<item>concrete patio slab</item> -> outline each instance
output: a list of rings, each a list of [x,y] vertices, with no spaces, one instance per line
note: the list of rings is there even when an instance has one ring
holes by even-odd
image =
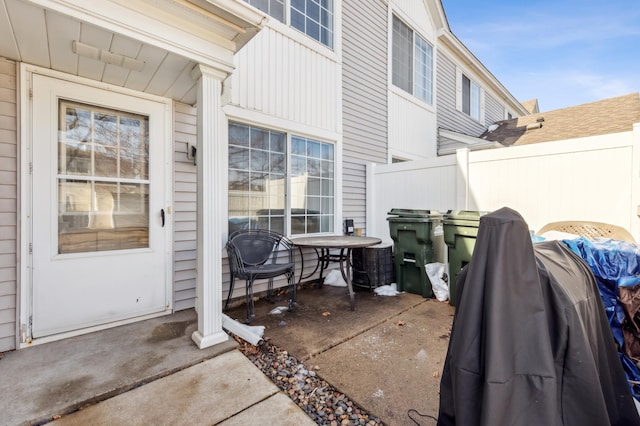
[[[446,304],[431,300],[411,309],[313,358],[310,362],[319,367],[318,375],[346,394],[355,402],[384,421],[387,426],[414,424],[411,420],[421,418],[420,414],[438,418],[440,380],[448,345],[453,309]],[[423,416],[420,424],[436,424],[433,420]]]
[[[68,414],[87,404],[100,401],[229,351],[238,346],[232,339],[222,344],[201,351],[192,341],[191,334],[197,328],[195,311],[185,310],[177,313],[110,329],[5,353],[0,360],[0,425],[32,424],[45,422],[55,415]]]
[[[196,329],[196,315],[192,309],[170,315],[3,354],[0,360],[0,425],[44,424],[58,417],[57,424],[214,424],[234,425],[291,424],[313,424],[312,420],[236,349],[238,344],[232,340],[212,348],[201,350],[191,341],[191,333]],[[410,408],[434,415],[437,411],[439,379],[448,342],[448,333],[453,317],[453,307],[406,292],[396,297],[382,297],[370,292],[356,292],[356,309],[351,312],[345,288],[326,286],[322,288],[305,288],[299,292],[299,303],[295,311],[272,315],[268,312],[283,303],[271,303],[261,300],[255,305],[257,315],[251,325],[265,325],[265,339],[317,369],[319,375],[369,413],[378,417],[387,425],[413,424],[406,415]],[[244,305],[227,312],[232,317],[244,319]]]
[[[351,312],[346,287],[325,286],[320,288],[316,287],[306,288],[298,292],[298,303],[294,310],[273,315],[268,313],[276,307],[286,307],[286,303],[277,301],[273,304],[262,299],[255,304],[255,316],[250,325],[265,326],[264,337],[273,341],[302,361],[350,339],[366,330],[383,322],[387,319],[427,301],[419,295],[405,293],[400,297],[391,297],[377,296],[374,292],[360,291],[355,292],[355,310]],[[228,315],[243,322],[246,315],[243,306],[229,310]],[[294,338],[290,338],[292,334],[296,334]]]
[[[379,296],[367,291],[356,292],[356,310],[351,312],[344,288],[324,286],[304,289],[298,293],[298,305],[294,311],[270,316],[269,311],[280,303],[272,304],[262,300],[256,304],[256,315],[251,325],[265,325],[264,338],[316,370],[317,374],[369,413],[381,419],[385,424],[402,426],[415,423],[412,418],[425,425],[436,424],[430,416],[437,418],[440,380],[449,341],[449,336],[455,310],[449,304],[407,293],[392,297]],[[239,308],[228,313],[232,316],[241,316],[245,312]]]
[[[232,351],[171,375],[81,410],[54,422],[57,425],[84,425],[107,426],[116,424],[139,425],[175,425],[179,424],[202,425],[217,424],[229,419],[228,424],[251,424],[250,419],[257,421],[264,420],[264,415],[276,419],[297,415],[298,424],[314,424],[290,399],[283,395],[278,399],[278,388],[265,376],[243,355],[237,351]]]
[[[316,424],[311,418],[304,413],[291,399],[282,393],[278,393],[265,400],[252,406],[229,419],[219,424],[219,426],[261,426],[268,425],[291,426],[312,426]]]

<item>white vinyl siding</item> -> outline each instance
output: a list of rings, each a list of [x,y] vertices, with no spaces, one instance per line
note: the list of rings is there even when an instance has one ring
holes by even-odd
[[[387,122],[388,102],[387,98],[388,74],[387,69],[388,11],[384,2],[371,2],[367,0],[354,0],[343,4],[343,67],[342,71],[343,85],[343,218],[354,219],[354,227],[365,228],[366,206],[365,163],[370,162],[386,164],[388,155],[387,140],[388,127]]]
[[[17,289],[17,147],[16,63],[0,58],[0,352],[16,349],[16,311]]]
[[[339,132],[339,89],[341,85],[339,78],[339,64],[333,54],[326,55],[270,27],[264,29],[235,55],[236,69],[230,78],[232,95],[230,105],[241,108],[245,113],[261,113],[260,119],[250,118],[254,121],[264,121],[268,123],[275,119],[281,119],[303,126],[335,132]]]
[[[196,294],[196,216],[197,190],[196,167],[192,159],[187,158],[187,151],[189,145],[196,146],[197,141],[196,130],[196,109],[188,105],[180,103],[174,103],[174,178],[173,197],[174,201],[173,218],[174,245],[173,264],[173,306],[176,311],[194,307]]]

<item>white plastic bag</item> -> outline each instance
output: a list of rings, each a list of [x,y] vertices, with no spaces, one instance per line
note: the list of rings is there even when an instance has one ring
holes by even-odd
[[[447,281],[445,281],[446,277],[445,272],[445,265],[442,263],[436,262],[434,263],[430,263],[425,265],[426,273],[431,283],[433,292],[437,299],[439,301],[443,302],[449,300],[449,287]]]
[[[323,284],[326,285],[338,287],[346,287],[347,285],[342,276],[341,272],[335,269],[330,271],[328,275],[324,278],[324,280]]]

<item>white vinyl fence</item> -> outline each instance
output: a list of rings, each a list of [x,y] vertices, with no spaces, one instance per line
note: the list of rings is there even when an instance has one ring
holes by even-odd
[[[381,165],[369,164],[367,168],[367,235],[379,237],[391,243],[386,214],[393,208],[415,209],[492,211],[507,206],[519,212],[535,232],[548,222],[571,220],[583,220],[609,223],[623,227],[631,232],[636,240],[640,243],[640,123],[635,125],[633,131],[594,137],[479,151],[458,150],[456,154],[427,160]]]

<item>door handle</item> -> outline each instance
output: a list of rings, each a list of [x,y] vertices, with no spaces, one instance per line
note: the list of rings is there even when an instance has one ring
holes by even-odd
[[[165,225],[165,213],[164,209],[161,209],[160,215],[161,217],[161,222],[163,228]]]

